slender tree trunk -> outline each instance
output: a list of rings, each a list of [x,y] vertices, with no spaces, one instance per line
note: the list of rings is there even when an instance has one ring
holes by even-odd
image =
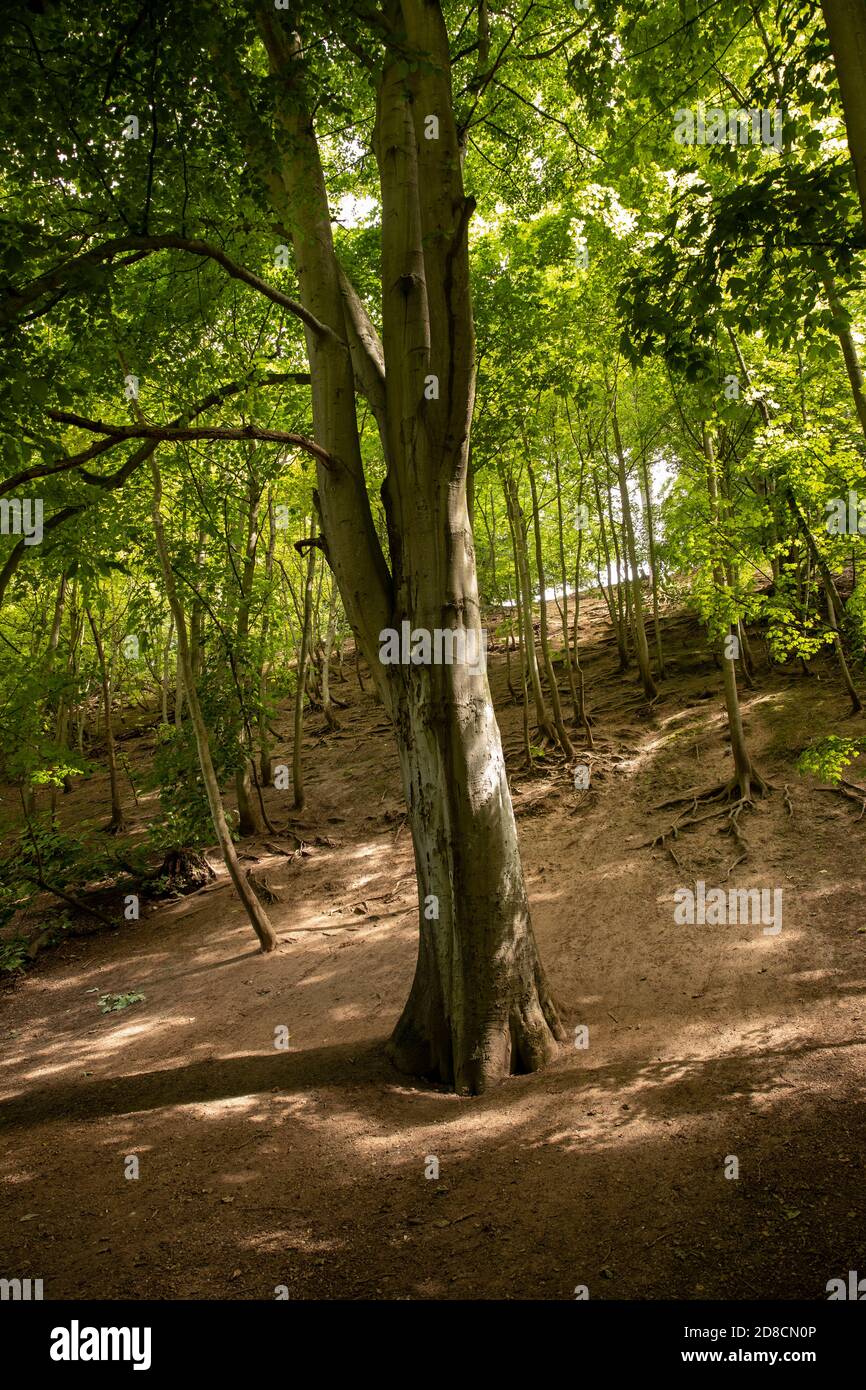
[[[339,729],[339,721],[335,713],[330,692],[330,675],[331,657],[336,629],[338,592],[335,579],[331,575],[327,625],[321,672],[321,685],[323,713],[328,727],[333,730]]]
[[[580,527],[579,525],[575,564],[575,597],[572,639],[573,643],[573,665],[575,677],[575,718],[582,725],[589,749],[594,749],[594,741],[591,729],[591,721],[586,709],[585,684],[580,656],[579,635],[581,568],[584,533],[583,516],[581,511],[586,470],[582,455],[578,499]],[[568,643],[568,636],[566,631],[566,646]]]
[[[201,675],[203,664],[203,631],[204,607],[198,597],[194,597],[191,607],[190,630],[191,664],[193,675],[197,681]],[[205,526],[199,525],[196,558],[196,570],[197,586],[201,586],[204,579],[204,568],[207,533]]]
[[[658,675],[661,680],[665,677],[665,672],[659,610],[659,593],[658,570],[653,519],[650,474],[647,460],[645,455],[642,460],[643,492],[646,521],[652,593],[654,632],[655,637]]]
[[[563,641],[563,653],[575,720],[579,719],[578,708],[578,691],[572,659],[569,624],[568,576],[565,557],[564,530],[561,478],[558,453],[555,458],[556,499],[557,505],[557,528],[560,580],[562,587],[562,605],[560,611]]]
[[[845,312],[838,296],[833,276],[826,268],[821,278],[836,325],[834,330],[839,341],[857,415],[862,431],[866,436],[866,386],[857,348],[853,335],[849,327],[845,326]]]
[[[238,738],[241,750],[242,761],[235,774],[235,786],[239,818],[238,831],[241,836],[259,836],[265,829],[264,819],[254,783],[254,750],[252,746],[252,731],[248,710],[248,697],[250,690],[251,653],[249,649],[249,628],[258,541],[258,520],[261,491],[254,474],[251,457],[249,467],[244,563],[240,578],[240,590],[235,625],[235,656],[239,666],[238,693],[241,728]]]
[[[604,551],[607,580],[607,588],[603,590],[608,606],[618,648],[620,670],[624,671],[628,669],[629,659],[624,637],[621,618],[621,606],[617,603],[614,588],[610,552],[608,544],[604,516],[604,511],[599,484],[596,478],[595,490],[600,529],[601,542]]]
[[[175,725],[178,730],[182,727],[183,719],[184,687],[184,681],[183,670],[179,648],[178,648],[176,664],[175,685],[175,708],[174,715]],[[192,674],[192,668],[190,664],[190,671]]]
[[[754,688],[754,659],[745,624],[741,617],[737,623],[744,676],[750,688]]]
[[[302,810],[305,803],[302,768],[303,713],[312,616],[312,605],[316,550],[310,544],[307,557],[301,642],[297,665],[297,680],[294,711],[293,780],[294,805],[296,810]]]
[[[624,540],[627,563],[631,570],[632,621],[635,649],[642,684],[647,700],[651,702],[657,698],[658,692],[652,673],[644,619],[641,576],[639,570],[632,515],[627,483],[625,460],[615,406],[612,411],[612,423],[618,467],[619,489],[623,514]]]
[[[47,687],[51,676],[60,638],[67,592],[67,575],[62,574],[56,595],[54,612],[43,669],[44,673],[44,682]],[[55,714],[55,742],[62,744],[61,734],[65,696],[61,692]],[[52,786],[50,798],[50,814],[53,821],[56,815],[56,786]],[[27,802],[28,812],[35,810],[36,788],[29,788]],[[44,704],[47,716],[49,713],[50,697],[46,697]]]
[[[521,591],[518,569],[517,542],[509,512],[509,518],[515,574],[515,600],[518,631],[520,635],[520,664],[522,688],[522,719],[525,762],[527,767],[531,769],[533,762],[530,735],[528,662]]]
[[[852,713],[857,714],[862,711],[863,705],[852,679],[844,651],[832,600],[828,593],[827,598],[827,608],[829,624],[833,632],[834,645],[844,687],[851,701]]]
[[[508,628],[506,640],[506,677],[509,693],[513,702],[518,703],[519,698],[513,684],[511,655],[514,644],[512,609],[506,610],[502,586],[498,575],[496,551],[496,511],[494,499],[491,494],[491,523],[487,522],[487,516],[482,504],[481,511],[488,537],[493,591],[498,608],[504,622],[506,611],[508,612]]]
[[[549,640],[546,589],[546,577],[543,557],[537,489],[533,469],[527,457],[527,467],[532,501],[536,562],[540,594],[540,636],[542,652],[550,692],[554,723],[559,744],[567,759],[574,759],[574,750],[564,724],[556,675],[552,659]]]
[[[114,834],[125,830],[125,822],[120,795],[115,741],[113,729],[111,683],[109,670],[101,637],[93,617],[89,605],[85,605],[85,612],[92,632],[100,673],[102,690],[111,802],[111,820],[106,828]]]
[[[156,459],[151,457],[151,468],[154,487],[152,513],[156,543],[164,584],[176,627],[179,666],[182,670],[190,718],[195,736],[203,782],[219,847],[236,891],[264,952],[273,951],[278,944],[276,934],[262,905],[242,871],[227,822],[211,754],[208,733],[199,702],[193,672],[185,615],[177,593],[160,510],[162,491],[161,478]]]
[[[753,789],[760,794],[767,786],[754,767],[746,743],[738,692],[734,659],[726,654],[725,638],[719,643],[726,710],[735,770],[734,784],[743,800],[750,800]],[[717,533],[720,525],[719,498],[714,447],[710,430],[704,425],[703,438],[711,521]],[[714,562],[713,577],[719,593],[723,595],[726,587],[724,570],[721,564]],[[736,636],[735,626],[729,626],[727,636]]]
[[[260,782],[262,786],[270,786],[272,779],[272,758],[270,750],[269,722],[271,718],[269,704],[269,670],[268,641],[270,630],[270,601],[263,611],[260,631],[258,664],[259,680],[259,698],[258,731]],[[271,490],[268,499],[269,538],[265,564],[265,572],[269,596],[273,597],[274,587],[273,580],[277,533],[273,494]]]
[[[163,664],[161,698],[162,702],[162,724],[167,725],[169,721],[168,708],[168,697],[170,678],[170,664],[171,646],[174,633],[174,621],[173,616],[170,612],[167,635],[163,655]]]
[[[611,591],[616,604],[618,627],[621,637],[620,660],[621,670],[627,670],[630,663],[629,644],[630,622],[630,605],[628,584],[624,576],[624,569],[613,511],[612,488],[608,483],[606,487],[607,505],[611,542],[614,554],[614,565],[616,573],[616,583]]]
[[[505,476],[506,503],[513,542],[519,587],[521,591],[521,612],[523,623],[523,642],[526,665],[535,707],[536,725],[541,735],[552,743],[557,741],[556,732],[548,716],[541,683],[535,648],[533,623],[532,588],[526,549],[526,538],[522,511],[513,479]]]

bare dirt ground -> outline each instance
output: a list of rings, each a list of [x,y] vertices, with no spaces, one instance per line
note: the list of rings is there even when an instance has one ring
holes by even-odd
[[[570,1299],[582,1284],[593,1298],[826,1298],[826,1280],[866,1269],[864,861],[865,824],[854,806],[799,777],[793,761],[813,735],[855,727],[831,666],[812,677],[760,663],[755,691],[743,691],[747,735],[759,766],[776,790],[741,819],[749,856],[726,875],[740,852],[721,819],[687,832],[667,850],[639,847],[674,817],[653,805],[730,773],[719,678],[695,625],[680,614],[664,621],[672,671],[650,715],[631,676],[623,680],[601,601],[587,601],[582,625],[585,668],[598,745],[589,793],[577,793],[562,762],[528,772],[521,766],[519,709],[509,702],[501,653],[491,662],[539,948],[570,1028],[589,1026],[589,1048],[568,1047],[545,1074],[513,1078],[483,1098],[461,1098],[397,1075],[382,1050],[411,985],[417,932],[412,850],[402,813],[395,749],[379,708],[349,682],[336,690],[351,702],[337,736],[309,727],[306,813],[292,824],[311,847],[291,860],[246,841],[284,900],[269,909],[282,941],[275,955],[263,958],[224,875],[193,897],[159,906],[121,931],[63,942],[0,998],[0,1274],[43,1278],[46,1298],[272,1298],[282,1284],[292,1298]],[[728,887],[783,888],[783,931],[767,937],[758,925],[676,926],[673,892],[698,879]],[[63,800],[64,819],[103,821],[108,801],[105,777],[95,777]],[[99,1014],[96,993],[136,990],[146,999],[118,1014]],[[133,770],[147,759],[150,734],[125,744]],[[285,827],[289,794],[269,791],[270,816]],[[139,1156],[139,1180],[124,1178],[125,1156]],[[273,1047],[278,1026],[289,1028],[289,1051]],[[739,1180],[724,1178],[729,1155],[739,1158]],[[424,1178],[429,1155],[439,1159],[439,1180]]]

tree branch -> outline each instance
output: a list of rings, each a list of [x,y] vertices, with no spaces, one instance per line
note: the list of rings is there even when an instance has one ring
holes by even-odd
[[[120,470],[106,477],[88,472],[81,466],[122,442],[113,436],[99,441],[81,453],[62,460],[54,464],[36,465],[0,483],[0,496],[29,481],[80,468],[82,477],[91,485],[109,488],[120,486],[142,462],[146,461],[152,451],[149,445],[136,452]],[[182,426],[208,409],[254,385],[268,386],[287,383],[310,384],[310,373],[298,372],[268,373],[256,380],[252,379],[231,383],[217,389],[189,410],[182,413],[169,423],[168,429]],[[49,411],[49,418],[56,419],[58,415]]]
[[[254,439],[292,445],[313,455],[327,467],[335,462],[333,456],[307,437],[293,433],[264,429],[251,425],[240,427],[179,427],[151,425],[122,426],[89,419],[72,413],[52,410],[48,412],[49,417],[57,422],[112,437],[117,442],[134,439],[151,439],[160,442],[203,440],[245,440]]]
[[[14,322],[25,308],[47,293],[63,288],[80,273],[98,266],[127,251],[154,252],[167,249],[174,249],[212,260],[223,268],[228,275],[241,281],[296,316],[317,335],[340,339],[301,304],[234,261],[221,249],[201,240],[166,234],[150,236],[129,236],[111,239],[35,279],[20,291],[8,290],[0,304],[0,325]]]

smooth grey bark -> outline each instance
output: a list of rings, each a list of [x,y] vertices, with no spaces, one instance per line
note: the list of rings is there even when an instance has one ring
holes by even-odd
[[[384,39],[374,139],[382,203],[382,341],[343,289],[331,238],[330,212],[304,81],[302,44],[281,26],[272,6],[258,5],[257,16],[273,73],[282,200],[267,157],[260,166],[292,238],[301,302],[327,333],[306,324],[315,435],[336,465],[316,461],[323,535],[348,618],[396,731],[419,887],[419,952],[410,996],[389,1042],[388,1053],[398,1069],[442,1080],[465,1092],[480,1092],[512,1071],[534,1069],[549,1059],[563,1033],[540,965],[530,922],[510,794],[486,673],[461,662],[386,666],[379,660],[379,633],[409,620],[412,628],[463,634],[480,647],[481,633],[473,540],[467,502],[467,469],[475,374],[467,231],[474,204],[463,189],[461,152],[453,113],[448,36],[438,0],[385,0],[375,40]],[[364,383],[379,429],[387,470],[383,491],[391,566],[390,574],[375,532],[360,455],[354,397],[356,375]],[[424,138],[426,113],[438,115],[438,140]],[[424,58],[406,65],[407,50]]]

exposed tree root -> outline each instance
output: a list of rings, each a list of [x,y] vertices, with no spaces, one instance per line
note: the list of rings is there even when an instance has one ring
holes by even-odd
[[[112,819],[110,822],[101,827],[101,832],[105,834],[116,835],[122,834],[126,831],[127,827],[125,820]]]
[[[639,848],[667,848],[677,864],[678,862],[667,844],[668,839],[676,839],[681,832],[704,822],[726,816],[729,823],[724,829],[733,836],[742,853],[728,869],[728,874],[747,857],[748,848],[739,826],[739,817],[743,810],[754,806],[754,796],[767,794],[772,787],[753,769],[744,792],[738,776],[702,791],[697,789],[654,806],[652,810],[671,809],[677,806],[685,807],[666,830],[642,843]],[[722,803],[699,815],[699,807],[713,805],[713,803]]]

